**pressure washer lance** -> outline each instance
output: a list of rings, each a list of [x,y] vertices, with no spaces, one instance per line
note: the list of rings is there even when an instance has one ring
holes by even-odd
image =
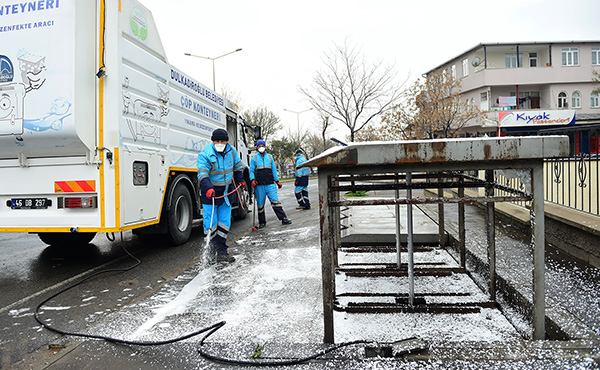
[[[211,213],[210,224],[208,231],[208,233],[205,237],[204,249],[203,256],[203,264],[205,265],[209,264],[210,260],[210,256],[212,252],[210,249],[210,242],[212,238],[213,230],[213,225],[215,206],[215,199],[219,199],[224,198],[236,192],[240,203],[240,207],[243,207],[243,199],[237,191],[240,189],[242,184],[240,183],[230,192],[221,196],[215,197],[211,197],[212,205]]]
[[[251,230],[255,231],[259,230],[258,229],[256,222],[257,205],[256,204],[257,199],[256,196],[256,191],[254,187],[253,190],[254,195],[253,204],[253,229]]]
[[[203,255],[203,261],[202,261],[204,265],[208,265],[209,263],[210,257],[209,257],[212,252],[209,247],[212,236],[212,232],[213,226],[212,228],[214,214],[215,204],[215,200],[214,195],[212,198],[211,196],[212,204],[210,223],[210,227],[209,227],[207,235],[205,237],[205,241]]]

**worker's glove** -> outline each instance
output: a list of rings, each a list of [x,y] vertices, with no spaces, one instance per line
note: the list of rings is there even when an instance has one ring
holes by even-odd
[[[298,182],[296,180],[294,183],[295,186],[298,186]]]
[[[213,198],[215,196],[215,192],[214,188],[211,188],[206,191],[206,197],[211,198]]]
[[[256,187],[258,184],[256,180],[252,180],[252,187],[255,188],[256,188]]]
[[[240,191],[241,189],[242,191],[245,187],[245,182],[243,181],[242,180],[239,184]]]
[[[282,184],[281,182],[277,181],[276,183],[279,189],[281,189],[283,185]]]

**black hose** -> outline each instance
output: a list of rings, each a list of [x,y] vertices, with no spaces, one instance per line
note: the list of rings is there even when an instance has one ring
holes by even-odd
[[[37,322],[47,329],[59,334],[73,336],[104,340],[115,343],[131,345],[147,346],[162,345],[177,342],[200,334],[209,331],[201,340],[198,349],[199,354],[205,358],[212,361],[227,364],[257,366],[284,366],[300,364],[315,359],[340,348],[352,345],[369,343],[368,341],[362,340],[341,343],[309,356],[301,358],[277,361],[252,361],[231,359],[209,354],[202,348],[207,338],[225,325],[225,320],[179,337],[162,341],[133,341],[115,338],[107,336],[83,333],[71,332],[53,327],[40,319],[39,312],[42,306],[49,301],[65,292],[78,286],[98,275],[110,272],[125,272],[135,268],[142,262],[123,247],[123,249],[128,255],[136,260],[135,265],[121,269],[108,269],[97,272],[61,290],[42,301],[36,308],[34,316]]]
[[[232,359],[222,357],[210,354],[203,349],[203,346],[206,339],[218,330],[225,325],[225,320],[216,324],[209,328],[210,331],[203,337],[199,344],[198,351],[200,355],[209,360],[220,363],[238,365],[261,366],[287,366],[300,364],[315,359],[340,348],[352,345],[369,343],[369,341],[363,340],[359,340],[341,343],[333,346],[309,356],[301,358],[276,361],[256,361]]]
[[[130,253],[123,247],[123,250],[131,257],[138,261],[132,266],[121,269],[110,269],[99,271],[63,289],[41,302],[36,308],[34,316],[37,322],[47,329],[54,332],[64,335],[83,337],[97,339],[102,339],[111,342],[123,344],[146,346],[170,344],[179,341],[198,335],[221,324],[219,323],[213,325],[185,335],[180,337],[162,341],[133,341],[109,337],[108,336],[71,332],[63,330],[53,327],[40,319],[39,314],[40,308],[47,302],[65,292],[76,287],[98,275],[110,272],[123,272],[131,270],[137,267],[142,262]]]

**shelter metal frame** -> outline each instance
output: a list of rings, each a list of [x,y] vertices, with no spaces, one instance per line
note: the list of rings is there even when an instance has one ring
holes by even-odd
[[[482,203],[486,205],[486,225],[488,248],[489,276],[489,294],[491,303],[496,301],[495,202],[531,201],[532,238],[534,267],[533,276],[533,339],[545,339],[544,264],[544,192],[543,157],[560,157],[568,153],[568,143],[564,137],[545,137],[532,140],[515,141],[522,138],[497,138],[481,141],[454,139],[444,141],[402,142],[387,143],[377,148],[368,145],[354,144],[312,159],[303,165],[318,167],[323,301],[324,319],[324,343],[334,343],[334,310],[338,309],[335,276],[340,270],[337,253],[341,245],[341,207],[375,205],[395,205],[397,270],[400,270],[400,226],[399,205],[407,204],[407,235],[409,292],[407,304],[402,309],[415,313],[421,309],[428,310],[415,302],[414,283],[415,272],[412,215],[412,206],[416,204],[438,204],[439,245],[445,245],[444,204],[458,203],[460,269],[465,269],[465,214],[464,205],[470,203]],[[530,191],[513,189],[494,182],[494,171],[507,169],[530,171],[531,181]],[[370,199],[351,199],[341,196],[343,192],[356,190],[391,190],[395,192],[393,197]],[[436,196],[414,198],[411,192],[416,189],[432,190]],[[485,196],[465,196],[465,188],[485,188]],[[485,180],[467,174],[472,172],[484,170]],[[444,197],[444,189],[455,189],[456,197]],[[486,154],[473,154],[483,143]],[[494,196],[494,189],[499,189],[510,195]],[[432,146],[436,158],[431,160]],[[400,190],[405,190],[405,196],[400,196]],[[444,312],[444,307],[436,307],[440,312]],[[536,144],[541,150],[535,151]],[[529,146],[534,145],[533,153]]]

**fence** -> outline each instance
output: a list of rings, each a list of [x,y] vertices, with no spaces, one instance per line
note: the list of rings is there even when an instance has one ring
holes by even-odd
[[[600,216],[600,156],[596,154],[581,154],[571,158],[566,158],[546,160],[544,164],[545,194],[545,201],[561,205],[598,216]],[[496,182],[504,185],[513,189],[530,192],[529,186],[530,182],[528,174],[522,171],[505,171],[496,172]],[[496,189],[497,195],[505,195],[504,191]],[[522,206],[526,206],[526,202],[514,202]]]

